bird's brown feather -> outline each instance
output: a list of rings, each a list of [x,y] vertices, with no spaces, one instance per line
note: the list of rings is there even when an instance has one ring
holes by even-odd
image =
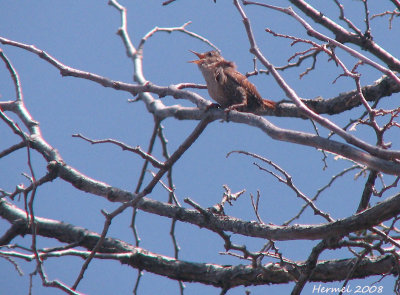
[[[198,53],[191,51],[199,57],[198,61],[190,61],[198,65],[207,83],[207,86],[210,96],[224,108],[245,112],[255,112],[267,109],[275,109],[276,103],[262,98],[254,85],[248,80],[246,76],[237,71],[235,63],[225,60],[218,51],[213,51],[202,53]]]

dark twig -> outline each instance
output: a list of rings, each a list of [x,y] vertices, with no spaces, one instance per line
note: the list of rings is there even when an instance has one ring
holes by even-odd
[[[318,198],[322,192],[323,192],[327,189],[338,179],[343,176],[347,173],[355,169],[359,169],[362,168],[358,165],[354,165],[350,167],[345,169],[339,173],[333,176],[328,183],[324,186],[317,190],[316,194],[311,199],[311,201],[315,202]],[[287,221],[282,224],[286,226],[292,223],[294,220],[299,219],[302,214],[309,205],[307,203],[302,206],[302,207],[296,215]]]
[[[291,176],[284,170],[276,164],[269,160],[258,155],[244,151],[231,151],[227,156],[233,153],[238,153],[247,155],[260,160],[266,163],[271,166],[277,171],[283,175],[282,177],[269,170],[262,167],[256,163],[253,163],[261,170],[267,172],[271,175],[275,177],[278,181],[285,184],[295,192],[297,196],[305,201],[313,210],[315,215],[320,215],[329,222],[334,222],[335,220],[331,218],[329,214],[324,212],[317,208],[313,201],[300,191],[294,184]]]
[[[306,283],[310,278],[312,274],[315,269],[318,259],[319,255],[326,249],[329,248],[327,240],[323,240],[314,247],[311,252],[304,266],[305,266],[296,284],[291,293],[291,295],[300,295]]]
[[[257,192],[257,198],[255,202],[254,199],[253,194],[250,194],[252,206],[257,218],[257,219],[260,223],[264,223],[261,218],[259,214],[259,207],[260,193],[258,189]]]
[[[111,143],[116,145],[122,148],[122,150],[126,150],[137,154],[147,161],[151,163],[154,167],[159,168],[163,167],[163,163],[154,158],[151,154],[144,152],[139,146],[135,147],[132,147],[125,144],[119,141],[112,139],[108,139],[96,140],[90,139],[80,134],[73,134],[72,137],[76,137],[81,138],[93,144]]]
[[[369,202],[374,190],[375,180],[377,179],[378,173],[377,171],[373,170],[369,172],[369,175],[367,181],[365,184],[363,192],[361,198],[358,208],[356,212],[360,212],[368,208]]]
[[[154,145],[158,129],[160,127],[160,123],[158,119],[154,116],[154,121],[155,119],[152,135],[151,134],[149,145],[147,150],[147,154],[151,154],[153,150]],[[139,246],[140,242],[140,238],[137,230],[135,221],[136,221],[137,212],[137,208],[133,208],[133,210],[130,227],[131,227],[135,238],[136,246]],[[147,169],[149,161],[145,158],[141,171],[136,187],[135,191],[136,195],[140,191]],[[141,274],[142,273],[138,273],[138,278],[140,278]]]

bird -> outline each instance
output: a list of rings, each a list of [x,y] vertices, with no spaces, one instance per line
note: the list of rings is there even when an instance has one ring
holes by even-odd
[[[219,106],[229,111],[233,110],[241,112],[255,113],[269,109],[273,111],[276,107],[276,102],[267,99],[263,99],[253,84],[248,80],[246,76],[237,71],[235,63],[224,59],[220,53],[216,50],[200,53],[190,50],[193,53],[200,59],[189,61],[191,63],[197,64],[206,82],[209,95],[218,104],[213,104],[209,107]]]

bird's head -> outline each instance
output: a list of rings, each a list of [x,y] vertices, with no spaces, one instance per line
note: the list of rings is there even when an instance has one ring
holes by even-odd
[[[224,60],[223,58],[218,51],[214,50],[215,51],[209,51],[204,53],[200,53],[190,50],[190,51],[196,55],[199,59],[197,60],[188,61],[188,62],[197,64],[200,67],[206,67],[212,64],[223,61]]]

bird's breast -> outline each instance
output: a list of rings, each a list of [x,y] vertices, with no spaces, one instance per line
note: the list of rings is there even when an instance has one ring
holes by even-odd
[[[207,85],[208,92],[211,98],[221,105],[221,107],[225,108],[231,105],[229,96],[226,92],[224,88],[225,85],[224,80],[226,80],[226,78],[223,73],[219,73],[219,72],[208,69],[200,68]]]

